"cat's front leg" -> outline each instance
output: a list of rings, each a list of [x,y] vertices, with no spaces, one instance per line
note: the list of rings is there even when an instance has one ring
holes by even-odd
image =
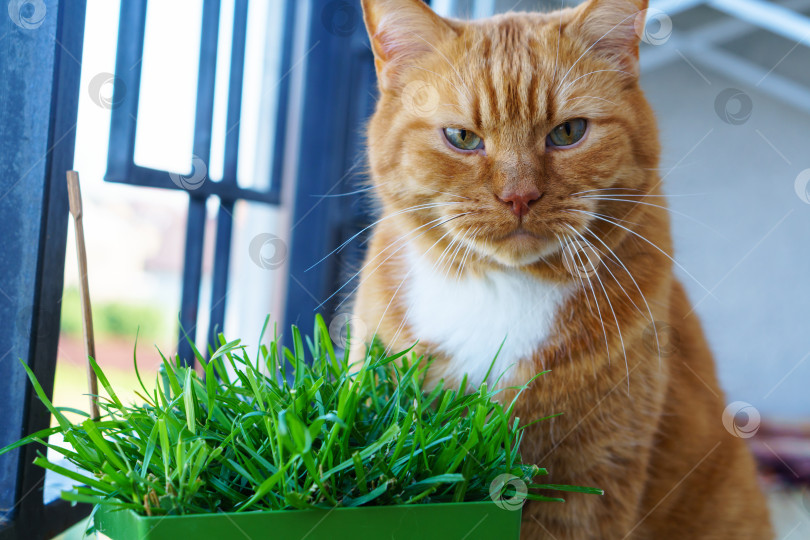
[[[537,483],[563,484],[598,487],[604,491],[602,496],[569,492],[549,492],[544,494],[564,497],[565,503],[539,502],[526,504],[523,510],[522,538],[593,539],[607,540],[640,537],[643,502],[647,488],[655,438],[665,405],[666,386],[669,379],[669,369],[645,358],[641,347],[630,347],[627,366],[615,362],[584,377],[586,359],[574,357],[557,364],[526,393],[516,414],[525,422],[556,412],[564,412],[561,416],[531,425],[526,431],[521,452],[524,460],[547,469],[550,475],[536,478]],[[632,382],[628,388],[628,376]]]
[[[522,540],[548,539],[590,540],[608,540],[630,538],[641,538],[639,528],[641,503],[647,479],[648,452],[640,451],[631,457],[615,458],[609,462],[594,466],[590,470],[575,474],[570,480],[566,478],[551,480],[574,483],[574,476],[578,479],[588,478],[586,483],[602,487],[605,491],[603,496],[575,493],[563,493],[566,503],[528,502],[523,509]],[[565,465],[552,465],[559,469]]]

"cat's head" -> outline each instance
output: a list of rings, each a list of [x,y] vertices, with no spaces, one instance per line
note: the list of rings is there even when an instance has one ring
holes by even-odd
[[[610,203],[591,196],[601,194],[652,190],[659,151],[654,117],[638,85],[638,46],[647,0],[591,0],[577,7],[549,13],[509,13],[483,20],[465,22],[438,17],[420,0],[363,0],[364,15],[373,48],[381,95],[367,135],[373,180],[385,214],[403,225],[411,241],[441,249],[453,240],[478,255],[479,260],[510,266],[532,265],[560,253],[566,240],[598,223],[596,215],[611,215]]]

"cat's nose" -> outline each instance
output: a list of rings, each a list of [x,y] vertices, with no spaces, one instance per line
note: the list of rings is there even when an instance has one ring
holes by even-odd
[[[510,206],[513,213],[520,219],[529,212],[530,205],[541,198],[541,194],[536,188],[532,188],[513,191],[508,191],[496,196],[501,202]]]

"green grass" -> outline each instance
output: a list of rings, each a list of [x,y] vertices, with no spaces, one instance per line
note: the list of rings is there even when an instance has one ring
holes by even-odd
[[[408,351],[386,356],[380,344],[372,344],[363,364],[348,365],[348,350],[337,356],[322,317],[316,317],[316,336],[305,340],[294,326],[289,337],[291,348],[281,347],[277,338],[252,360],[238,340],[228,342],[220,335],[220,347],[207,360],[195,351],[205,377],[166,358],[152,391],[140,380],[140,405],[124,405],[95,361],[91,362],[108,397],[99,397],[103,417],[83,420],[72,424],[61,409],[52,405],[31,371],[26,369],[38,395],[60,423],[0,450],[0,454],[32,441],[51,448],[86,472],[72,472],[40,455],[34,463],[75,480],[77,486],[61,494],[64,499],[130,509],[145,515],[185,514],[371,505],[388,505],[489,500],[492,480],[505,473],[521,478],[529,487],[528,500],[561,501],[554,491],[601,493],[599,489],[533,483],[547,471],[520,460],[519,448],[525,426],[512,416],[517,398],[503,405],[496,401],[498,393],[483,385],[471,394],[439,386],[427,392],[422,385],[430,362]],[[61,432],[71,449],[48,445],[46,436]]]
[[[85,366],[74,364],[62,357],[57,359],[54,381],[52,402],[62,407],[84,411],[83,415],[65,411],[63,413],[70,421],[83,420],[89,410],[89,399],[87,393],[87,374]],[[130,365],[127,370],[117,366],[105,367],[104,372],[121,401],[126,403],[143,401],[134,393],[139,384],[135,373]],[[55,416],[51,415],[51,426],[59,425]],[[103,344],[97,341],[97,351],[102,352]],[[154,377],[156,370],[152,369],[149,373],[149,377]],[[141,375],[146,376],[142,369]]]

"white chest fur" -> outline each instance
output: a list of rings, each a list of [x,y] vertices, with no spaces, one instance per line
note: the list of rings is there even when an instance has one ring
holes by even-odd
[[[517,270],[494,271],[482,277],[468,277],[458,280],[434,269],[429,260],[412,251],[408,256],[410,266],[404,293],[408,309],[407,322],[415,335],[420,341],[429,343],[450,360],[444,375],[458,380],[466,372],[470,384],[477,385],[482,382],[502,342],[503,346],[489,378],[490,383],[511,366],[529,357],[542,345],[552,331],[556,314],[567,297],[568,289],[560,285],[540,280]]]

